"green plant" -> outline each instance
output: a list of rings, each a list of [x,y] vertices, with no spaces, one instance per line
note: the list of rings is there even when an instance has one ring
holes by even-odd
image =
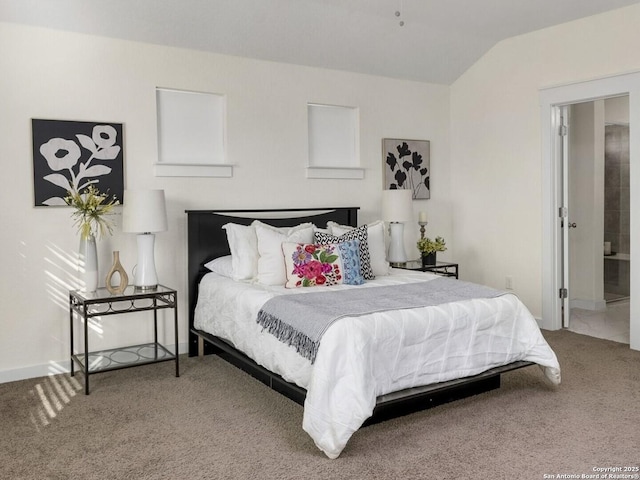
[[[96,235],[100,237],[112,233],[113,225],[113,221],[104,217],[113,213],[113,207],[120,204],[114,194],[110,199],[106,193],[100,193],[94,185],[89,185],[82,193],[69,191],[64,200],[66,204],[75,208],[72,216],[80,234],[81,238],[85,239],[92,235]]]
[[[434,241],[429,238],[425,237],[420,239],[417,243],[417,248],[423,255],[427,255],[436,252],[441,252],[447,250],[444,238],[437,236]]]

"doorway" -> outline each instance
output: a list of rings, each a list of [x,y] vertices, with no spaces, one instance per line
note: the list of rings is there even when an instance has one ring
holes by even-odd
[[[540,104],[542,144],[542,315],[539,322],[542,328],[553,330],[562,328],[562,309],[564,302],[562,295],[562,208],[562,186],[561,151],[558,133],[561,126],[560,117],[557,113],[560,106],[589,101],[595,99],[625,95],[629,95],[630,155],[631,162],[630,175],[630,238],[640,239],[640,221],[633,221],[640,209],[640,168],[634,168],[634,159],[640,159],[640,136],[636,132],[633,125],[640,125],[640,71],[581,82],[569,83],[540,90]],[[630,348],[640,351],[640,298],[636,295],[630,298]],[[636,292],[640,287],[640,257],[633,255],[634,248],[631,244],[630,271],[630,290]]]
[[[568,310],[565,314],[564,326],[574,332],[629,344],[630,268],[630,196],[629,167],[630,163],[629,142],[629,96],[617,96],[569,105],[562,109],[567,126],[566,159],[564,173],[568,216],[565,221],[567,248],[562,250],[568,258],[565,264],[568,268]]]

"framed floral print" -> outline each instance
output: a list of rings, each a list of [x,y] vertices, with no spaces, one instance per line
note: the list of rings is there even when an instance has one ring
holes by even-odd
[[[119,123],[89,122],[32,119],[33,159],[34,189],[35,206],[51,206],[66,205],[64,198],[70,193],[81,193],[92,184],[100,193],[114,196],[122,203],[124,187],[123,180],[123,125]]]
[[[384,189],[407,189],[412,190],[412,196],[413,200],[430,198],[430,142],[425,140],[383,139],[383,155]]]

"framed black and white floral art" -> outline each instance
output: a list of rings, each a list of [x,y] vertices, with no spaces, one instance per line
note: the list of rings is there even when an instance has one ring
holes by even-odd
[[[124,187],[123,178],[123,123],[87,122],[55,120],[32,119],[34,192],[35,206],[60,206],[67,205],[64,199],[69,193],[81,193],[92,184],[100,193],[114,196],[122,203]]]
[[[412,190],[412,196],[413,200],[430,198],[430,142],[425,140],[383,139],[383,155],[384,189],[407,189]]]

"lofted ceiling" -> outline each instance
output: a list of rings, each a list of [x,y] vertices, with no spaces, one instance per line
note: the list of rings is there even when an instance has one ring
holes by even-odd
[[[0,21],[20,23],[116,38],[194,49],[238,56],[443,84],[450,84],[498,42],[506,38],[637,3],[639,0],[0,0]]]

